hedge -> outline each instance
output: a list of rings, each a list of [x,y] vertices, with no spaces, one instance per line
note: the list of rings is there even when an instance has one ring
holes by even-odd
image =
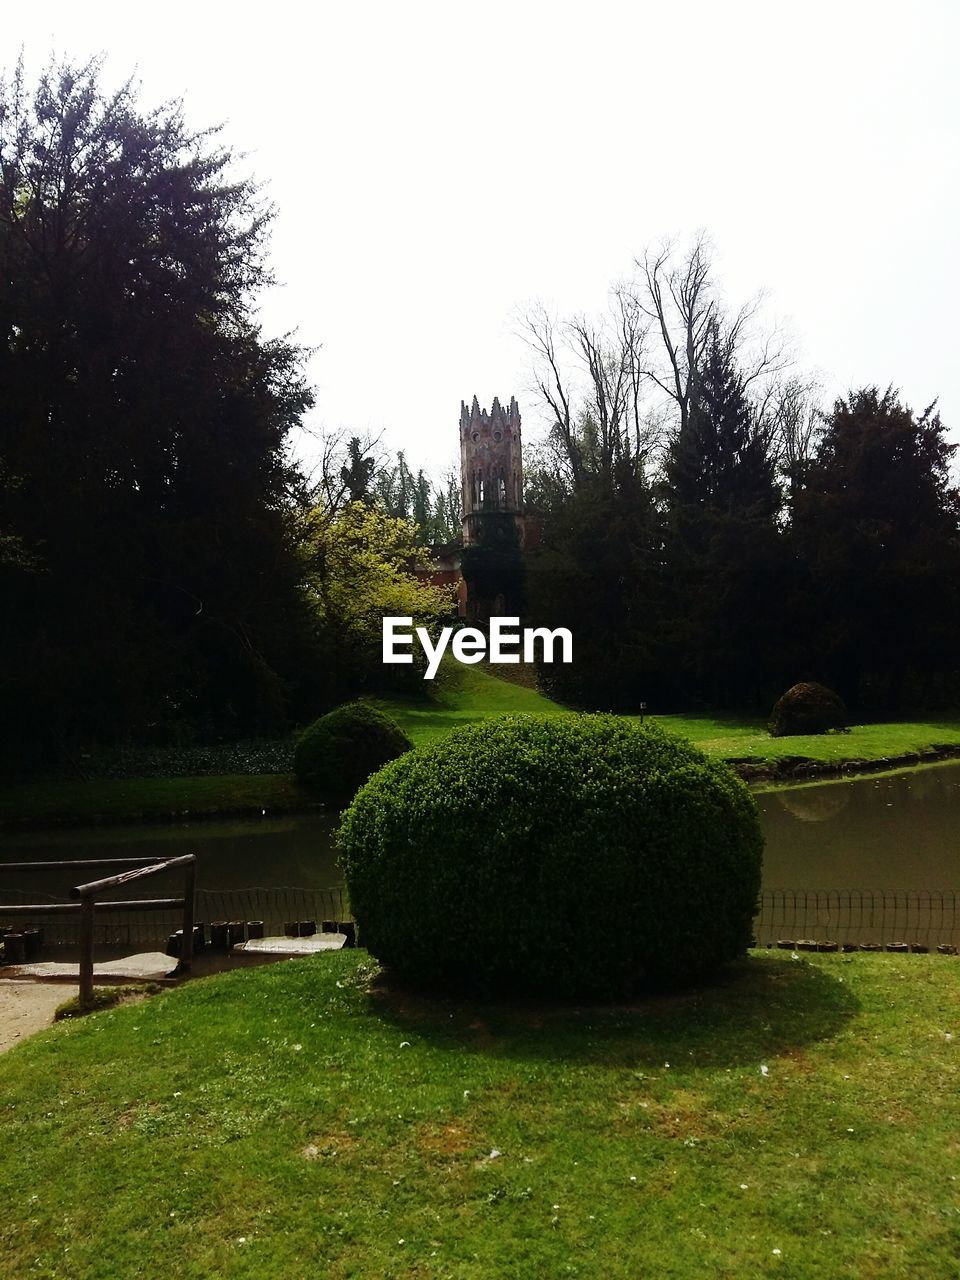
[[[298,781],[304,786],[336,798],[349,798],[374,772],[412,747],[412,743],[396,721],[380,710],[362,701],[345,704],[322,716],[305,730],[298,741],[294,755],[294,771]]]
[[[750,943],[760,884],[762,838],[755,801],[743,783],[722,763],[710,761],[690,742],[610,716],[513,716],[465,727],[388,765],[361,789],[344,815],[336,838],[362,943],[397,975],[413,982],[459,990],[618,997],[641,986],[683,983],[702,978],[743,953]]]

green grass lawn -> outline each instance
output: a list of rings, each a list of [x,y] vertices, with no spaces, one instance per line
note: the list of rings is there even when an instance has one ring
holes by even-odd
[[[739,716],[656,715],[644,717],[671,732],[691,739],[712,757],[771,761],[803,755],[817,761],[874,760],[929,749],[933,744],[960,746],[960,716],[923,722],[873,724],[851,727],[850,732],[772,739],[763,721]],[[376,703],[395,717],[418,747],[434,740],[450,729],[495,715],[533,712],[547,715],[570,714],[567,710],[535,691],[500,679],[477,667],[464,667],[439,689],[433,702],[423,703],[398,699],[381,699]]]
[[[530,714],[553,715],[570,714],[566,709],[533,689],[498,678],[475,666],[455,667],[449,662],[443,669],[443,676],[428,700],[396,697],[375,699],[376,704],[397,720],[416,746],[428,745],[452,729],[479,722],[489,717],[510,714]]]
[[[73,781],[50,779],[19,783],[0,789],[0,825],[31,821],[69,825],[82,823],[172,819],[186,817],[200,818],[219,815],[285,811],[309,807],[316,802],[298,788],[291,776],[275,774],[241,775]]]
[[[752,955],[715,989],[619,1009],[482,1006],[427,1000],[367,986],[373,967],[357,951],[235,972],[55,1027],[0,1057],[0,1275],[115,1280],[122,1277],[517,1277],[635,1277],[938,1278],[956,1275],[960,1244],[960,961],[945,957]]]
[[[945,718],[923,722],[878,723],[852,726],[848,732],[772,739],[762,721],[752,721],[737,717],[720,717],[668,715],[653,717],[654,721],[671,732],[690,738],[710,755],[726,759],[775,760],[803,755],[817,761],[836,763],[847,760],[876,760],[929,750],[933,745],[960,747],[960,718]]]

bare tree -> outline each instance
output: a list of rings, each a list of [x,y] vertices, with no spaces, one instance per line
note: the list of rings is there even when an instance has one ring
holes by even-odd
[[[812,460],[823,425],[824,417],[821,407],[822,389],[817,379],[795,376],[782,381],[771,396],[767,410],[771,424],[774,447],[780,471],[785,476],[791,497],[795,495]]]
[[[553,419],[550,435],[554,462],[574,490],[594,478],[611,479],[616,471],[631,474],[642,472],[651,448],[649,424],[644,415],[643,396],[647,323],[631,290],[617,286],[612,292],[609,314],[596,323],[581,315],[558,323],[542,305],[521,316],[521,334],[533,351],[536,390]]]
[[[686,427],[697,400],[698,380],[714,330],[720,334],[726,352],[738,369],[741,391],[751,393],[762,419],[768,411],[767,402],[790,360],[782,333],[777,329],[759,332],[756,322],[762,299],[759,295],[733,313],[725,309],[714,277],[710,244],[702,232],[683,256],[678,258],[675,244],[668,241],[636,262],[637,275],[630,287],[634,305],[658,337],[657,354],[643,368],[644,377],[675,404],[681,430]]]
[[[702,233],[682,255],[673,242],[665,242],[636,261],[633,279],[612,289],[609,313],[597,323],[581,316],[559,321],[540,305],[521,316],[521,335],[534,353],[535,390],[552,419],[548,449],[557,478],[575,491],[593,478],[644,472],[670,437],[687,427],[697,403],[699,379],[713,335],[718,334],[744,394],[751,397],[758,432],[766,432],[781,411],[783,375],[790,362],[785,339],[779,329],[763,329],[758,322],[761,296],[732,312],[725,307],[715,279],[710,244]]]
[[[360,437],[344,427],[319,435],[321,450],[319,461],[313,467],[310,479],[309,498],[312,503],[320,506],[331,515],[335,515],[349,502],[351,489],[351,466],[360,461],[373,463],[368,469],[368,483],[372,485],[376,477],[386,464],[387,459],[381,447],[382,435],[373,436],[367,433]]]
[[[674,401],[679,410],[681,427],[686,426],[695,396],[698,373],[702,367],[712,328],[718,317],[719,307],[713,284],[705,239],[700,237],[680,265],[674,261],[674,245],[670,242],[663,244],[656,253],[647,252],[636,265],[641,274],[633,286],[636,304],[659,336],[663,358],[646,366],[643,375]]]
[[[571,394],[567,387],[567,379],[562,371],[557,342],[557,323],[544,306],[538,305],[521,317],[521,335],[534,352],[534,376],[537,389],[554,420],[550,429],[550,442],[558,447],[562,462],[568,471],[573,489],[579,488],[582,475],[582,460],[575,430],[574,412],[571,406]]]

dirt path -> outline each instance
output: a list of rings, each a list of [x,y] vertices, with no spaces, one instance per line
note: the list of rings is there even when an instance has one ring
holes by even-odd
[[[76,993],[76,984],[44,983],[4,980],[0,984],[0,1053],[11,1048],[30,1035],[52,1025],[54,1012],[57,1006]]]

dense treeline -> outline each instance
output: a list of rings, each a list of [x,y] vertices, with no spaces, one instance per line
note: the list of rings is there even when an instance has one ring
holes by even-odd
[[[700,704],[766,710],[784,689],[798,680],[815,679],[836,688],[856,713],[865,716],[955,705],[960,695],[960,499],[948,476],[953,447],[933,406],[916,416],[892,389],[862,388],[819,413],[812,386],[787,376],[782,347],[774,340],[750,339],[751,308],[730,317],[719,302],[703,242],[680,263],[667,252],[643,261],[637,282],[617,290],[611,330],[576,320],[561,329],[541,313],[530,318],[528,330],[541,359],[541,392],[556,421],[531,481],[530,497],[541,524],[541,544],[527,562],[532,620],[570,626],[576,636],[576,663],[541,673],[553,694],[588,707],[661,709]],[[564,338],[584,363],[586,390],[579,398],[565,384],[559,345]]]
[[[340,431],[325,437],[316,488],[328,510],[336,510],[350,502],[378,508],[389,516],[410,523],[415,529],[415,540],[421,547],[459,542],[462,537],[461,495],[459,474],[451,466],[438,484],[421,468],[413,471],[403,450],[391,455],[383,448],[379,439],[363,438]]]
[[[144,111],[131,84],[105,94],[95,64],[54,66],[30,89],[20,68],[0,89],[0,758],[48,764],[89,743],[207,740],[284,730],[385,679],[379,653],[380,617],[397,612],[433,628],[450,619],[452,594],[416,578],[428,545],[459,539],[460,481],[452,471],[437,485],[405,459],[348,436],[329,441],[317,481],[308,480],[290,458],[291,434],[313,402],[296,342],[266,337],[256,319],[272,211],[213,132],[189,130],[177,105]],[[917,416],[893,393],[865,387],[819,415],[814,387],[789,374],[781,343],[756,334],[754,310],[723,307],[703,243],[679,260],[670,250],[644,258],[633,282],[616,290],[611,324],[528,319],[553,426],[528,475],[528,499],[542,531],[522,583],[511,521],[463,559],[477,593],[526,605],[531,620],[574,630],[577,663],[544,673],[554,694],[591,709],[700,703],[766,709],[788,684],[808,678],[835,686],[859,715],[956,702],[960,608],[960,502],[947,474],[953,449],[933,408]],[[391,667],[390,682],[421,687],[417,667]],[[568,344],[583,369],[583,384],[567,385]]]
[[[212,131],[191,132],[176,105],[144,111],[131,84],[105,94],[96,63],[52,66],[31,89],[19,67],[0,90],[0,731],[14,765],[45,761],[86,742],[268,732],[311,717],[369,678],[370,655],[356,641],[357,618],[378,590],[399,595],[426,621],[449,603],[418,594],[407,568],[415,534],[386,519],[370,521],[349,502],[332,511],[290,461],[290,435],[313,400],[303,376],[303,352],[289,339],[268,339],[256,323],[257,296],[270,279],[264,256],[271,211]]]

